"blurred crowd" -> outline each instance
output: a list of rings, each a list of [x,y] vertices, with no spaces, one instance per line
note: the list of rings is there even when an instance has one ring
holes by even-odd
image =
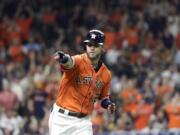
[[[115,114],[108,114],[105,110],[101,108],[99,102],[95,103],[95,108],[92,117],[94,135],[113,135],[122,133],[126,131],[135,131],[144,133],[155,132],[153,133],[166,132],[180,134],[180,0],[86,0],[1,0],[0,3],[0,135],[48,135],[48,119],[51,107],[55,100],[62,73],[58,64],[52,60],[52,55],[58,50],[64,51],[72,55],[84,52],[82,46],[83,39],[87,32],[93,28],[98,28],[105,32],[106,38],[105,47],[106,51],[103,56],[104,61],[112,72],[111,91],[111,100],[116,103],[117,107]]]

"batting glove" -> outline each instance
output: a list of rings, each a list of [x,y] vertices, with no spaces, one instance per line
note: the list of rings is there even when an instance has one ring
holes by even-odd
[[[68,61],[68,57],[63,51],[59,51],[55,53],[55,59],[59,61],[59,62],[63,64],[67,62]]]

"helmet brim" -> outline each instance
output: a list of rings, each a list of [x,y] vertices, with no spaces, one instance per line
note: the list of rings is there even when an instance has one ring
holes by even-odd
[[[91,40],[86,40],[85,39],[84,44],[91,43],[100,44],[98,45],[103,46],[105,44],[101,42],[99,43],[96,42]]]

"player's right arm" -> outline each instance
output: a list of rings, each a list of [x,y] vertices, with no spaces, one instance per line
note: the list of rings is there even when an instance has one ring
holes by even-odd
[[[61,51],[59,51],[55,53],[54,58],[55,60],[59,62],[64,69],[72,69],[73,68],[75,64],[75,60],[68,54],[65,53]]]

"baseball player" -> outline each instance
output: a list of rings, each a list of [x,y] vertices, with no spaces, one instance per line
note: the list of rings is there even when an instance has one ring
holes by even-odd
[[[53,58],[59,62],[64,73],[62,77],[61,83],[55,104],[54,105],[51,113],[49,119],[49,131],[50,135],[93,135],[91,117],[90,117],[93,110],[93,105],[96,100],[100,100],[101,106],[111,113],[115,112],[115,104],[110,101],[109,94],[109,90],[111,78],[111,73],[101,60],[101,56],[104,50],[104,46],[105,36],[103,32],[99,30],[94,29],[89,31],[85,40],[84,41],[84,47],[86,52],[80,55],[71,56],[61,51],[56,52]]]

